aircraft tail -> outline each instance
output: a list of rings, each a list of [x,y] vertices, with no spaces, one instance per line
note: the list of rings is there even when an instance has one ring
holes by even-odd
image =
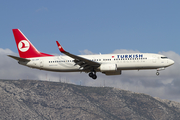
[[[33,45],[25,36],[19,29],[12,29],[16,43],[19,54],[21,58],[30,58],[37,57],[41,57],[54,56],[52,55],[51,55],[39,52]]]

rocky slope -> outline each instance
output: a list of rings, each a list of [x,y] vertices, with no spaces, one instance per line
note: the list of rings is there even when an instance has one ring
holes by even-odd
[[[69,84],[53,82],[37,81],[25,80],[21,81],[9,80],[0,80],[0,119],[26,120],[90,120],[151,120],[180,120],[180,105],[179,103],[166,100],[162,100],[158,98],[154,98],[148,95],[136,93],[119,89],[107,87],[87,87]]]

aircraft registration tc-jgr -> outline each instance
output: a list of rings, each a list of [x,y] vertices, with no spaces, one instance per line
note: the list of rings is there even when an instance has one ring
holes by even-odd
[[[61,53],[65,54],[65,56],[59,55],[61,56],[56,56],[44,53],[38,51],[19,29],[12,29],[13,32],[17,47],[19,54],[20,57],[9,55],[8,56],[13,58],[18,61],[19,64],[27,66],[32,68],[36,68],[42,70],[52,71],[57,72],[84,72],[89,73],[89,77],[96,79],[97,77],[96,72],[101,72],[107,75],[120,75],[122,70],[136,70],[151,69],[155,69],[157,70],[156,75],[160,75],[158,71],[163,70],[167,67],[173,65],[174,61],[163,55],[158,54],[146,53],[142,53],[114,54],[109,54],[87,55],[75,55],[65,51],[58,41],[56,41],[58,47]]]

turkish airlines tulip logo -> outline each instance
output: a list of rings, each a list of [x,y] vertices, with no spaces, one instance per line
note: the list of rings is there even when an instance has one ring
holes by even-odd
[[[20,41],[18,45],[18,49],[22,52],[25,52],[29,49],[30,45],[28,41],[24,40]]]

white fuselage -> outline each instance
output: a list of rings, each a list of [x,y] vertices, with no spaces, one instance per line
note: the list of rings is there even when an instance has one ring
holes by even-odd
[[[63,48],[58,41],[56,41],[59,51],[65,55],[67,56],[55,56],[48,54],[40,52],[36,49],[33,45],[19,29],[13,29],[13,32],[16,43],[20,57],[9,55],[8,56],[16,60],[18,60],[18,63],[29,67],[44,70],[59,72],[84,72],[89,73],[89,77],[93,79],[97,79],[96,71],[97,72],[102,72],[103,74],[110,75],[120,75],[122,70],[131,70],[152,69],[157,69],[156,75],[159,75],[159,70],[163,70],[164,68],[174,64],[174,61],[162,55],[157,54],[145,53],[132,53],[116,54],[84,55],[75,55],[70,53],[63,49]]]
[[[87,59],[100,63],[101,65],[104,64],[116,64],[117,66],[117,70],[131,70],[150,69],[155,69],[168,67],[174,63],[174,61],[164,56],[159,54],[143,53],[128,53],[126,54],[114,54],[86,55],[78,55],[80,56]],[[79,65],[75,65],[75,64],[72,58],[67,56],[53,56],[51,57],[44,57],[28,58],[32,61],[28,62],[19,62],[20,64],[25,65],[29,67],[45,70],[51,71],[62,72],[74,72],[83,71],[83,69],[81,69]],[[98,67],[96,71],[98,72],[101,70]]]

